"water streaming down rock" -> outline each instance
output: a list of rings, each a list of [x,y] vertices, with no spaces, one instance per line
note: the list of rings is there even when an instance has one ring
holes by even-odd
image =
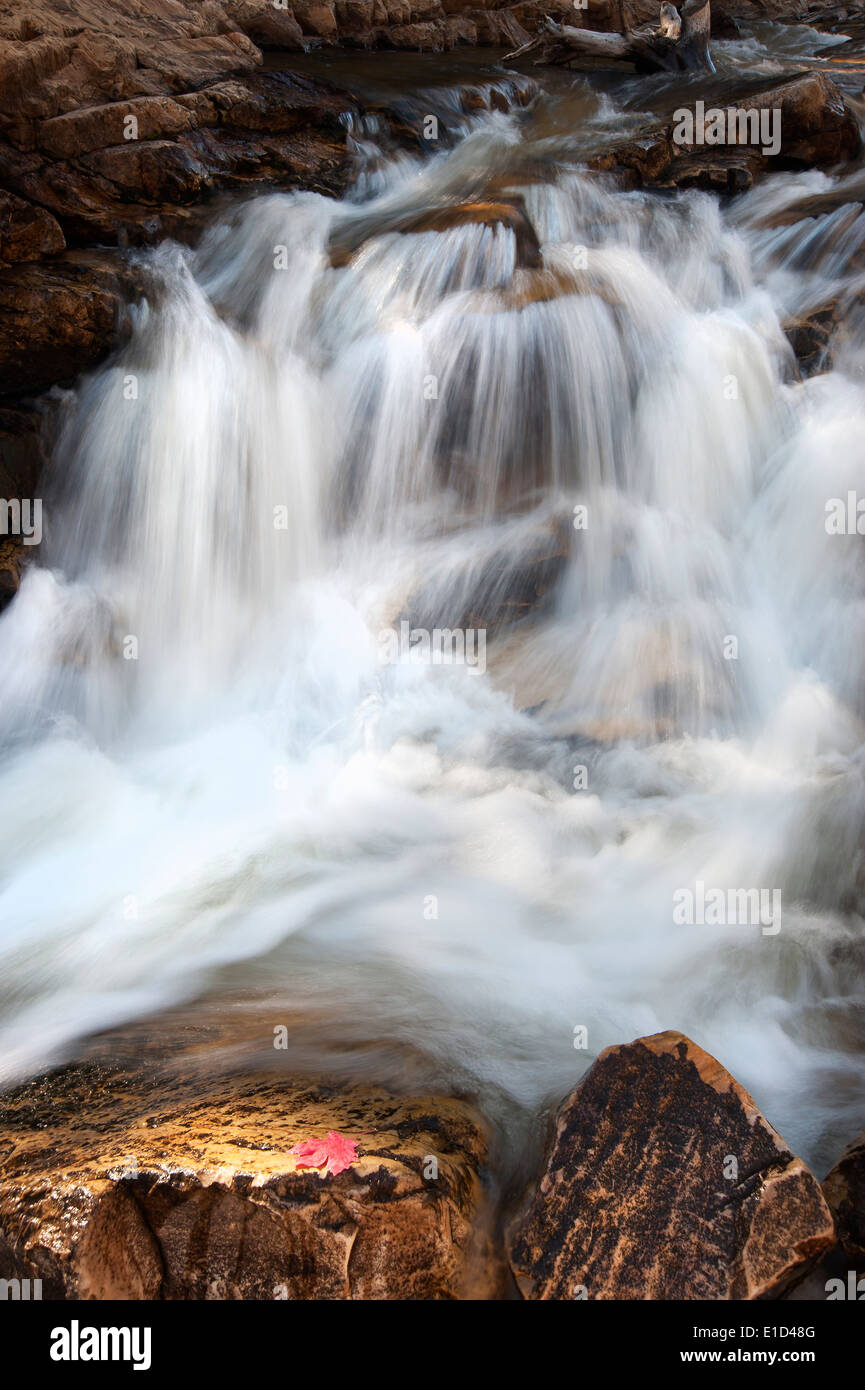
[[[677,1027],[723,1059],[794,1147],[819,1167],[861,1123],[861,844],[865,807],[861,690],[865,585],[857,538],[826,534],[825,500],[865,489],[865,400],[857,377],[863,342],[851,329],[844,369],[798,384],[780,322],[796,292],[856,290],[856,267],[822,263],[811,245],[834,216],[766,231],[765,211],[815,190],[812,174],[771,180],[728,215],[702,192],[660,199],[589,176],[543,135],[532,151],[556,176],[525,178],[527,133],[508,115],[472,119],[457,147],[425,162],[407,157],[363,169],[365,202],[301,194],[260,197],[220,221],[196,253],[166,246],[146,259],[153,287],[129,348],[72,401],[46,505],[47,556],[0,622],[0,707],[4,723],[0,1055],[6,1080],[63,1056],[85,1032],[199,995],[253,1014],[264,1053],[274,1024],[291,1021],[297,1060],[395,1073],[409,1054],[433,1083],[530,1109],[568,1089],[581,1062],[611,1042]],[[518,556],[554,518],[570,532],[569,562],[551,611],[492,642],[484,678],[463,666],[379,663],[378,632],[415,608],[454,628],[492,556]],[[512,232],[479,224],[415,233],[379,230],[338,270],[328,264],[329,237],[347,220],[481,197],[495,184],[521,195],[544,248],[542,269],[518,269]],[[781,890],[782,929],[675,923],[674,894],[695,885]],[[577,1026],[588,1027],[589,1053],[573,1050]],[[588,787],[574,791],[574,767],[586,766]]]

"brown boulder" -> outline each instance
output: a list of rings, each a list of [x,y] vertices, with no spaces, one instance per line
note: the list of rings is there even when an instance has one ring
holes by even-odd
[[[0,1277],[41,1278],[46,1298],[243,1299],[447,1299],[458,1297],[471,1270],[472,1230],[481,1199],[478,1172],[484,1156],[485,1140],[473,1112],[461,1102],[438,1097],[408,1100],[367,1088],[296,1084],[271,1074],[213,1079],[85,1064],[33,1081],[0,1099]],[[300,1140],[323,1137],[332,1128],[359,1144],[358,1160],[337,1176],[301,1169],[289,1151]]]
[[[865,1132],[851,1143],[823,1183],[823,1193],[834,1217],[838,1239],[844,1254],[858,1270],[865,1272]]]
[[[292,50],[302,49],[302,31],[291,9],[276,8],[271,0],[230,0],[224,7],[230,15],[233,26],[261,46]]]
[[[261,61],[261,54],[251,40],[237,32],[193,38],[177,31],[168,38],[151,37],[146,26],[129,25],[126,35],[118,37],[101,28],[113,6],[102,4],[98,27],[78,33],[74,38],[41,37],[28,42],[0,41],[0,124],[22,133],[26,122],[42,120],[85,107],[147,95],[164,95],[187,91],[227,73],[253,70]]]
[[[832,300],[815,308],[810,313],[786,320],[781,326],[796,357],[801,375],[806,379],[832,367],[832,340],[840,321],[838,300]]]
[[[42,208],[35,207],[15,195],[0,189],[0,265],[39,260],[43,256],[52,255],[65,249],[66,242],[61,229],[55,218]]]
[[[641,185],[657,187],[699,187],[722,192],[741,192],[767,172],[786,168],[830,167],[855,157],[861,145],[858,123],[838,87],[822,73],[811,72],[774,85],[746,81],[732,89],[728,83],[703,84],[699,93],[707,109],[780,110],[780,148],[776,154],[763,154],[761,144],[733,143],[715,145],[679,144],[673,139],[672,105],[680,105],[680,95],[670,99],[670,109],[659,113],[659,125],[623,142],[590,161],[593,169],[626,171]]]
[[[39,391],[57,382],[70,381],[82,371],[96,364],[117,342],[125,324],[127,296],[135,289],[132,274],[119,258],[97,253],[72,253],[47,263],[19,265],[0,271],[0,387],[4,392],[25,390]]]
[[[48,211],[59,224],[68,243],[89,243],[146,242],[158,239],[164,232],[162,220],[153,207],[133,199],[81,161],[44,162],[38,155],[0,144],[0,179],[21,198]]]
[[[815,1178],[760,1113],[750,1096],[716,1060],[681,1034],[670,1031],[604,1050],[557,1114],[555,1139],[541,1183],[528,1211],[512,1228],[509,1245],[512,1268],[527,1297],[536,1299],[749,1300],[776,1297],[805,1274],[834,1241],[832,1218]]]
[[[304,33],[326,38],[334,37],[338,31],[334,5],[330,0],[294,0],[293,9],[295,18]]]
[[[446,47],[451,49],[463,44],[474,46],[478,40],[477,26],[469,16],[459,15],[449,15],[445,21],[446,39]]]
[[[861,143],[858,124],[841,91],[831,79],[820,73],[805,74],[763,94],[754,96],[748,104],[761,108],[780,107],[782,140],[780,159],[805,166],[824,166],[852,158],[860,151]]]
[[[151,203],[179,203],[195,199],[208,189],[212,182],[210,170],[180,142],[164,141],[137,141],[95,151],[81,161],[87,171],[107,181],[120,196]]]

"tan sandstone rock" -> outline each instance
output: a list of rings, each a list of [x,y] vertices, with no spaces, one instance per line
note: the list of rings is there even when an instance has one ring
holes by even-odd
[[[461,1294],[473,1272],[473,1228],[481,1203],[479,1172],[485,1153],[485,1137],[473,1112],[460,1101],[438,1097],[406,1100],[369,1088],[298,1084],[270,1074],[212,1079],[173,1076],[154,1066],[123,1068],[82,1063],[35,1081],[0,1098],[0,1277],[42,1278],[44,1298],[209,1299],[451,1299]],[[359,1159],[335,1177],[299,1169],[290,1149],[300,1140],[323,1137],[332,1128],[359,1144]]]

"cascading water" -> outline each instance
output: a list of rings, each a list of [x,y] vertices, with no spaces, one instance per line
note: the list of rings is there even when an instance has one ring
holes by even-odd
[[[145,258],[151,287],[128,348],[71,401],[46,500],[46,550],[0,623],[4,758],[0,775],[0,1056],[6,1081],[60,1058],[86,1033],[187,1000],[253,1019],[246,1034],[266,1054],[273,1024],[289,1023],[296,1060],[474,1092],[484,1104],[530,1110],[563,1093],[602,1046],[678,1027],[723,1060],[802,1155],[820,1168],[861,1125],[863,752],[865,580],[858,537],[827,534],[825,501],[865,491],[865,340],[854,312],[838,369],[799,383],[779,319],[831,294],[856,303],[863,232],[831,214],[768,228],[767,213],[834,185],[825,174],[780,175],[724,211],[713,195],[628,192],[585,170],[551,124],[498,113],[471,120],[453,148],[428,159],[383,159],[368,131],[355,190],[341,205],[311,193],[258,197],[222,220],[194,253],[167,245]],[[449,629],[493,602],[539,537],[566,531],[569,557],[552,605],[527,625],[490,630],[486,669],[410,661],[382,665],[379,634],[410,612]],[[488,226],[370,235],[341,269],[328,264],[328,237],[362,216],[374,226],[435,202],[480,196],[493,185],[522,195],[543,247],[542,269],[518,268],[513,233]],[[677,923],[674,895],[697,884],[781,891],[781,928]],[[584,144],[625,118],[586,86]],[[588,1028],[588,1051],[573,1050],[578,1026]]]

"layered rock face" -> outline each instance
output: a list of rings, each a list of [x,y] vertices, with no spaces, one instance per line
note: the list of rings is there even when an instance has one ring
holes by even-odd
[[[450,1299],[478,1289],[474,1270],[486,1266],[474,1241],[481,1205],[480,1170],[485,1154],[485,1132],[471,1109],[459,1101],[438,1097],[404,1100],[378,1090],[292,1083],[267,1075],[207,1079],[171,1076],[152,1068],[111,1068],[90,1064],[66,1069],[4,1096],[0,1105],[0,1278],[41,1279],[43,1299]],[[301,1140],[323,1137],[333,1129],[358,1143],[358,1159],[335,1176],[301,1168],[290,1150]]]
[[[0,319],[5,330],[0,358],[0,394],[41,388],[74,377],[97,360],[116,329],[130,285],[102,261],[69,256],[75,248],[151,244],[167,235],[183,238],[194,233],[201,198],[215,190],[260,181],[336,194],[344,189],[352,163],[345,128],[360,114],[350,96],[297,73],[262,71],[261,43],[293,51],[320,45],[440,50],[462,43],[515,45],[529,37],[546,11],[599,30],[618,26],[622,7],[608,0],[575,11],[570,0],[536,0],[471,8],[460,0],[306,0],[279,9],[269,0],[213,0],[201,5],[182,0],[31,0],[0,0]],[[827,79],[814,76],[748,98],[753,105],[782,105],[783,162],[823,164],[849,156],[858,139],[854,120]],[[600,162],[605,167],[623,168],[645,183],[744,187],[767,162],[757,151],[682,150],[665,127]],[[631,0],[626,13],[631,24],[657,20],[655,0]],[[718,13],[729,16],[749,2],[734,0]],[[51,272],[25,269],[51,259]]]
[[[760,1113],[749,1095],[716,1060],[678,1032],[667,1032],[605,1050],[558,1112],[555,1136],[538,1192],[510,1235],[511,1265],[525,1295],[533,1299],[752,1300],[779,1296],[834,1245],[833,1220],[816,1179]]]

